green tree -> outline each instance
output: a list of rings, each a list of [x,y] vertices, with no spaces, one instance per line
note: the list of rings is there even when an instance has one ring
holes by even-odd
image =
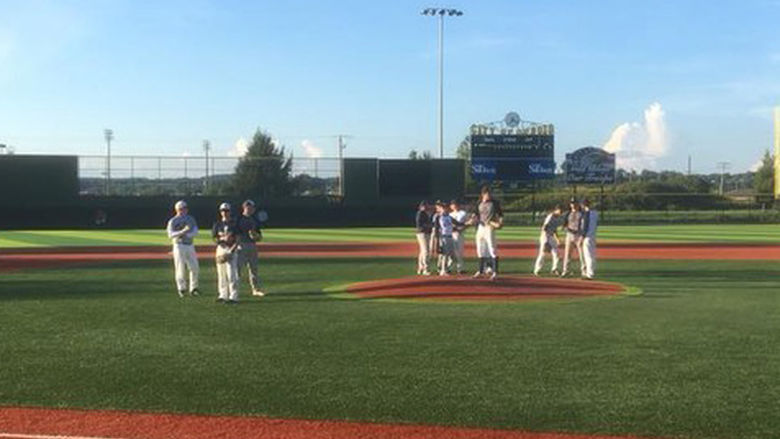
[[[763,157],[759,168],[756,172],[753,179],[753,187],[758,194],[769,194],[773,192],[774,180],[774,159],[767,149]]]
[[[432,158],[430,151],[425,151],[421,153],[419,153],[415,150],[414,149],[409,152],[408,157],[409,160],[431,160]]]
[[[246,153],[239,161],[236,166],[232,184],[235,192],[244,197],[274,198],[292,195],[294,190],[294,185],[291,174],[292,162],[292,157],[286,157],[284,147],[275,145],[270,135],[258,129],[255,133]]]

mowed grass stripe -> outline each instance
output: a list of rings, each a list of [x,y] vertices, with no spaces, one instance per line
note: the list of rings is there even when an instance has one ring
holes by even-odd
[[[599,230],[599,239],[603,242],[656,242],[697,243],[706,242],[719,243],[762,243],[767,244],[780,243],[780,227],[769,225],[665,225],[661,226],[602,226]],[[0,232],[0,248],[36,247],[99,246],[169,245],[164,228],[133,230],[84,230],[8,231]],[[414,242],[414,229],[410,227],[389,227],[385,228],[332,228],[314,229],[268,228],[264,234],[267,243],[342,242]],[[506,227],[498,232],[499,246],[501,241],[537,241],[539,231],[538,227]],[[208,225],[201,225],[202,229],[196,241],[202,245],[210,242]],[[467,240],[473,239],[473,229],[469,229],[465,236]]]

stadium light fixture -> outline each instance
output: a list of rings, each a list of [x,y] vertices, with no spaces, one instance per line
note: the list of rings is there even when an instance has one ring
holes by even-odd
[[[458,17],[463,15],[462,11],[450,8],[426,8],[421,11],[421,15],[437,17],[439,21],[438,44],[438,56],[439,64],[438,68],[439,78],[439,92],[438,143],[440,154],[440,158],[444,157],[443,134],[443,52],[444,16],[452,17],[456,16]]]

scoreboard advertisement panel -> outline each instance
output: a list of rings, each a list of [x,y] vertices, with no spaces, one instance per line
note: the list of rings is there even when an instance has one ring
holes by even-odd
[[[554,134],[471,134],[471,171],[474,178],[478,180],[528,181],[553,178],[555,170],[554,153]]]

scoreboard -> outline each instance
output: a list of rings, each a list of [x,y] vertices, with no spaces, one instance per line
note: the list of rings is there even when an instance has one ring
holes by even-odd
[[[478,133],[471,133],[471,173],[476,180],[529,181],[540,179],[550,179],[554,177],[555,168],[554,153],[554,137],[552,125],[543,125],[507,133],[496,134]]]

